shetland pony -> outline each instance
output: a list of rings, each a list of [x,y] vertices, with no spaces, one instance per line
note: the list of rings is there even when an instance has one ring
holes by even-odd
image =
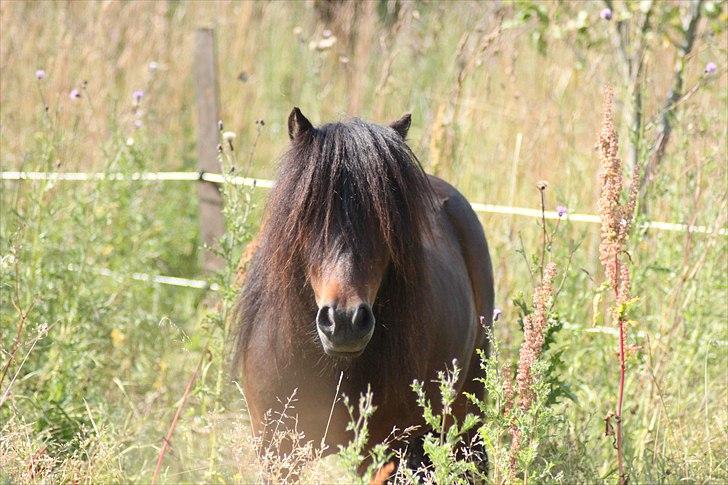
[[[399,429],[423,423],[410,386],[418,378],[434,401],[439,403],[437,387],[432,381],[440,371],[456,362],[463,371],[456,389],[482,395],[482,387],[473,381],[480,373],[477,349],[489,352],[485,329],[492,324],[494,295],[492,265],[482,227],[466,199],[447,182],[426,174],[405,140],[411,123],[409,114],[386,127],[356,119],[314,127],[296,107],[287,120],[291,146],[282,159],[275,187],[269,196],[256,249],[248,267],[238,304],[234,365],[241,373],[254,433],[265,444],[271,441],[273,430],[265,423],[295,392],[295,427],[309,439],[333,452],[353,437],[346,427],[350,417],[342,404],[334,405],[337,391],[354,399],[371,388],[377,409],[369,424],[370,447],[386,438],[396,425]],[[452,412],[461,420],[469,403],[461,395]]]

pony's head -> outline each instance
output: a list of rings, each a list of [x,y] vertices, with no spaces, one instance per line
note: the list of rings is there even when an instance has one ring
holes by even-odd
[[[283,158],[276,185],[270,196],[261,242],[268,282],[264,287],[277,290],[278,301],[289,302],[288,307],[279,309],[288,314],[287,322],[307,322],[309,334],[314,329],[324,351],[329,356],[349,358],[361,355],[374,334],[378,309],[399,304],[404,298],[398,298],[417,278],[422,237],[429,231],[432,197],[430,184],[417,159],[405,142],[410,123],[409,114],[386,127],[355,119],[314,127],[297,107],[289,115],[288,125],[291,147]],[[396,322],[382,321],[387,326]]]

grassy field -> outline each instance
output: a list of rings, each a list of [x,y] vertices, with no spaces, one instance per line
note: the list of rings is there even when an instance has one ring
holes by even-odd
[[[377,2],[341,5],[324,2],[0,2],[0,162],[2,170],[95,171],[196,170],[193,64],[194,28],[214,25],[218,42],[222,119],[226,129],[235,132],[236,157],[226,151],[223,164],[262,178],[274,178],[277,160],[287,147],[286,117],[296,105],[316,124],[353,115],[384,123],[413,112],[409,143],[427,170],[448,179],[473,202],[540,208],[539,181],[546,180],[545,210],[563,206],[571,213],[596,213],[600,190],[598,152],[603,86],[615,85],[617,118],[624,159],[632,134],[623,118],[631,100],[613,39],[615,22],[637,23],[645,3],[617,3],[607,20],[603,3],[483,3]],[[264,468],[254,451],[242,394],[227,376],[229,314],[236,294],[235,275],[239,256],[256,232],[266,190],[226,187],[226,236],[218,249],[227,265],[218,275],[202,274],[196,185],[186,182],[1,182],[0,204],[0,480],[7,483],[150,481],[165,434],[194,374],[195,378],[163,464],[160,482],[261,482]],[[631,483],[723,483],[728,480],[728,237],[648,230],[635,225],[628,243],[632,291],[624,416],[625,456]],[[558,267],[552,339],[544,358],[554,365],[543,374],[565,390],[560,399],[547,403],[549,423],[533,435],[530,471],[508,475],[509,434],[494,442],[492,482],[617,482],[616,456],[603,419],[615,406],[618,376],[617,341],[608,311],[612,304],[599,258],[600,225],[568,221],[546,223],[553,237],[545,256]],[[693,49],[684,60],[684,94],[670,119],[673,131],[665,154],[639,208],[637,221],[658,220],[725,228],[728,214],[728,88],[725,2],[705,2]],[[503,311],[494,331],[505,367],[516,363],[523,335],[519,302],[529,301],[538,280],[543,231],[538,219],[498,214],[480,214],[491,248],[496,275],[496,306]],[[638,163],[645,165],[675,73],[681,22],[691,4],[658,2],[646,44],[641,92],[644,123]],[[302,478],[312,482],[355,482],[344,455],[311,460]],[[221,288],[216,292],[141,282],[130,277],[136,272],[214,280]]]

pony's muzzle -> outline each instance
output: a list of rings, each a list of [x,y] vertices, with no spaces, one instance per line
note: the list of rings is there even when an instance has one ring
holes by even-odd
[[[320,307],[316,318],[317,330],[326,354],[338,357],[355,357],[361,354],[371,338],[374,329],[375,319],[370,305],[362,303],[353,308],[339,308],[334,304]]]

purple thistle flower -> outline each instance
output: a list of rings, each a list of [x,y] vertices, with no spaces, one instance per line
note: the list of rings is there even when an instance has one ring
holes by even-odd
[[[37,79],[39,80],[43,80],[46,76],[46,72],[44,70],[40,69],[38,69],[35,74]]]
[[[494,322],[498,321],[502,313],[501,309],[497,308],[494,308],[493,313],[493,320]]]
[[[135,90],[133,93],[133,99],[135,104],[139,104],[144,95],[144,91],[140,90]]]
[[[558,207],[557,205],[556,211],[559,217],[562,217],[568,213],[568,209],[564,206],[563,205],[559,205]]]
[[[81,95],[78,89],[72,89],[70,93],[69,94],[69,98],[73,100],[75,100],[81,98]]]
[[[605,8],[601,10],[599,15],[602,20],[610,21],[613,17],[613,13],[612,10],[608,8]]]
[[[712,62],[708,62],[704,70],[705,74],[710,75],[714,74],[717,70],[717,66],[716,63]]]

